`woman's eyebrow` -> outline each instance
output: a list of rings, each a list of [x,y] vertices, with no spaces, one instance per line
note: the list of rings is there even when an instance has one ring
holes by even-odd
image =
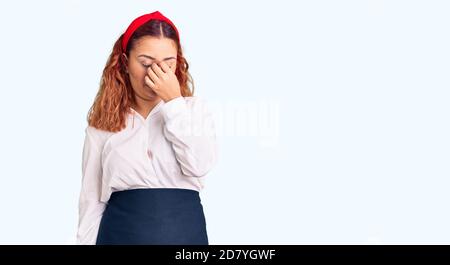
[[[137,57],[144,57],[154,60],[155,58],[151,56],[143,54],[142,54]],[[164,61],[172,59],[176,59],[176,57],[168,57],[164,59]]]

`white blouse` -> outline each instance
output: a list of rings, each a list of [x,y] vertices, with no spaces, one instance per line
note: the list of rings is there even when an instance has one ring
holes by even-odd
[[[79,200],[79,215],[77,237],[77,244],[95,244],[100,223],[103,213],[112,192],[122,190],[142,188],[178,188],[191,189],[199,191],[204,188],[204,176],[210,171],[217,161],[218,149],[213,119],[206,102],[197,97],[178,97],[167,102],[161,101],[154,107],[146,118],[142,116],[131,107],[132,114],[127,115],[126,128],[119,132],[114,133],[97,129],[89,125],[85,130],[85,138],[82,157],[82,173],[81,190]]]

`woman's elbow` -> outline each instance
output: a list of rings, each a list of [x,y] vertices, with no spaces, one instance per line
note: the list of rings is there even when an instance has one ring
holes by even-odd
[[[182,163],[181,166],[181,170],[184,175],[192,177],[202,177],[206,175],[213,169],[217,162],[217,151],[215,150],[209,154],[205,155],[200,158],[194,159],[189,163]]]

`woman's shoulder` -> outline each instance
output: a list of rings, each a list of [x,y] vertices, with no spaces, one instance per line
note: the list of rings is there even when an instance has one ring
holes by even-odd
[[[196,96],[180,96],[182,97],[175,98],[165,103],[163,107],[164,112],[172,112],[175,110],[179,110],[185,108],[183,107],[187,107],[191,109],[197,109],[207,107],[208,103],[207,102],[204,98]]]
[[[85,131],[86,137],[89,137],[94,141],[98,143],[102,143],[106,141],[113,133],[105,130],[99,129],[93,126],[89,125],[85,128]]]
[[[184,96],[186,97],[182,97],[188,102],[203,102],[206,100],[202,97],[196,96]]]
[[[203,97],[199,96],[187,96],[183,98],[185,99],[185,100],[188,105],[194,107],[203,107],[209,108],[210,106],[210,102]]]

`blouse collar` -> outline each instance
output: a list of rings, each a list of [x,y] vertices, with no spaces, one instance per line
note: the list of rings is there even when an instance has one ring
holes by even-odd
[[[152,109],[149,114],[148,114],[146,118],[145,118],[138,112],[133,108],[130,106],[131,111],[132,109],[133,115],[133,123],[132,128],[134,128],[134,120],[136,115],[142,122],[147,123],[151,117],[159,111],[164,102],[162,99],[152,108]]]

